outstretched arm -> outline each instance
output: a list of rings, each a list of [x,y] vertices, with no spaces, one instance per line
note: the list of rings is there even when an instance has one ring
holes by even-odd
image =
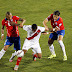
[[[46,35],[52,33],[54,32],[42,32],[43,35]]]
[[[48,21],[46,18],[43,22],[44,28],[45,26],[45,31],[48,31],[49,30],[46,24]]]

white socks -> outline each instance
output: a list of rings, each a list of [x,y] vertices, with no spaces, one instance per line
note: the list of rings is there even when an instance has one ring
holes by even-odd
[[[55,55],[54,47],[53,44],[51,45],[49,45],[49,49],[50,49],[52,55]]]
[[[13,56],[17,55],[16,51],[13,53],[12,54]]]
[[[64,57],[65,55],[66,57],[65,47],[62,40],[60,40],[58,41],[62,49]]]
[[[6,51],[3,49],[0,51],[0,60],[2,58]]]

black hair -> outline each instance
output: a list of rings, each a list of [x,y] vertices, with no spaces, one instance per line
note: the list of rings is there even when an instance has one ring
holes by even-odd
[[[7,11],[6,15],[10,15],[12,13],[8,12]]]
[[[36,24],[32,24],[32,29],[34,32],[37,28],[37,25]]]
[[[53,15],[55,15],[59,16],[60,14],[61,13],[57,10],[55,11],[54,11]]]

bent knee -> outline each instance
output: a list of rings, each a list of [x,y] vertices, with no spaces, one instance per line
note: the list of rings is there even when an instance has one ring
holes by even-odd
[[[40,59],[43,57],[41,56],[37,57]]]
[[[7,45],[2,48],[6,51],[8,49],[9,45]]]
[[[42,54],[40,53],[36,55],[39,57],[37,58],[41,59],[42,58]]]
[[[53,44],[54,40],[50,39],[48,41],[48,45],[49,45]]]

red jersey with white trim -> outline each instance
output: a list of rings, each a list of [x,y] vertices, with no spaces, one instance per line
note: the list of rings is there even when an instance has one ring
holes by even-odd
[[[46,20],[51,21],[51,25],[53,28],[58,27],[61,29],[59,30],[64,30],[64,28],[63,21],[61,17],[58,18],[57,21],[54,21],[53,16],[53,14],[52,14],[46,18],[48,19]]]
[[[8,37],[18,37],[19,35],[18,26],[14,25],[15,26],[10,25],[10,22],[13,21],[14,21],[16,24],[19,19],[19,17],[17,16],[12,16],[12,17],[11,21],[7,20],[7,18],[3,19],[2,21],[2,25],[5,26],[6,26],[7,34]]]

